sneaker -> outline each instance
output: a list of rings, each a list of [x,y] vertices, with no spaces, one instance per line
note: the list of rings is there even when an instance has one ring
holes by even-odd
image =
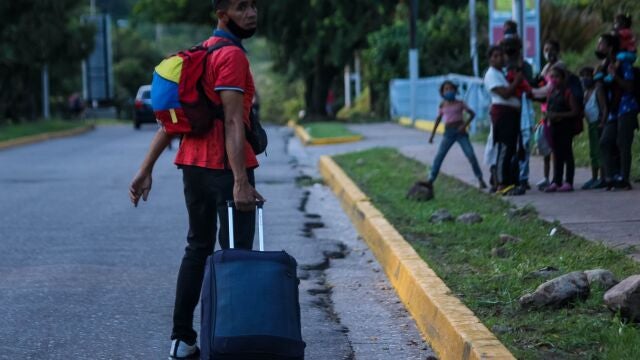
[[[616,189],[625,190],[627,191],[632,190],[632,186],[630,182],[626,181],[621,182],[616,184]]]
[[[552,193],[557,191],[559,187],[554,183],[552,183],[542,190],[547,193]]]
[[[549,180],[545,178],[546,179],[543,179],[537,183],[536,182],[536,186],[540,191],[544,191],[550,184]]]
[[[592,188],[593,189],[601,189],[606,188],[607,184],[604,180],[600,179],[597,179]]]
[[[558,190],[556,191],[561,192],[571,192],[574,190],[572,185],[566,182],[560,187],[556,189]]]
[[[592,178],[584,184],[581,188],[583,190],[590,190],[595,188],[595,186],[598,182],[598,180],[593,178]]]
[[[479,179],[479,188],[482,190],[487,189],[487,185],[483,179]]]
[[[199,358],[200,351],[196,344],[189,345],[185,342],[181,340],[172,340],[171,351],[170,349],[169,360],[184,359],[195,359]]]
[[[499,187],[495,194],[501,195],[505,195],[507,194],[515,188],[515,185],[510,185],[502,187]]]

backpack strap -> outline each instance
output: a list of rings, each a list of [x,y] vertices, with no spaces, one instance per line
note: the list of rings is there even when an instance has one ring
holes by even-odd
[[[234,44],[235,43],[225,41],[221,41],[216,44],[211,46],[207,48],[207,54],[210,54],[222,48],[229,46],[238,46]]]

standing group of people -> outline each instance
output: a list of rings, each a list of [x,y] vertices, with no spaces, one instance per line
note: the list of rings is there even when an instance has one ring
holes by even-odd
[[[602,62],[596,67],[583,67],[576,75],[567,68],[560,56],[560,44],[554,40],[546,40],[543,49],[546,64],[538,76],[534,78],[531,66],[523,59],[522,46],[515,21],[507,21],[504,26],[504,40],[498,45],[492,46],[488,52],[490,66],[484,77],[484,85],[491,98],[491,128],[485,152],[485,162],[491,169],[491,191],[503,195],[521,195],[531,188],[529,181],[530,146],[534,137],[539,152],[544,158],[544,178],[535,185],[543,192],[569,192],[574,190],[575,161],[573,151],[573,138],[587,128],[593,177],[581,187],[585,190],[602,188],[631,190],[631,150],[640,111],[640,71],[632,65],[636,62],[636,43],[629,16],[620,14],[615,17],[613,30],[600,36],[595,55]],[[443,83],[440,92],[443,97],[436,126],[444,119],[446,130],[427,181],[430,187],[437,177],[442,161],[453,144],[459,142],[472,167],[481,188],[487,187],[465,130],[475,115],[463,102],[456,99],[457,86],[449,81]],[[534,128],[533,100],[541,103],[542,118]],[[464,120],[464,112],[470,115]]]

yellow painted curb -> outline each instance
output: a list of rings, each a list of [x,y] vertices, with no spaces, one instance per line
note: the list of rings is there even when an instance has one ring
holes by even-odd
[[[32,144],[52,139],[68,137],[77,135],[85,133],[91,131],[96,127],[93,125],[88,125],[83,127],[67,130],[45,133],[29,136],[22,137],[10,140],[0,142],[0,150],[2,150],[25,145]]]
[[[458,298],[451,294],[451,290],[420,257],[412,247],[375,207],[358,187],[330,157],[322,156],[319,163],[319,169],[326,183],[334,192],[341,201],[342,206],[378,260],[396,291],[415,321],[423,336],[443,360],[516,359],[509,351]]]
[[[322,138],[312,138],[307,131],[303,127],[299,125],[294,125],[294,131],[303,144],[308,145],[325,145],[346,143],[360,141],[363,137],[362,135],[358,135],[338,137]]]
[[[415,128],[423,131],[432,132],[435,125],[435,121],[427,120],[417,119],[414,126]],[[406,117],[401,117],[398,121],[399,124],[406,126],[412,126],[411,119]],[[437,129],[436,133],[440,134],[444,134],[444,126],[441,126]]]

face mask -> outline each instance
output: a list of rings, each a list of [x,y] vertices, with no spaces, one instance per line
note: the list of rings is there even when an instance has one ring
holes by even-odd
[[[582,80],[582,84],[584,88],[589,89],[593,87],[594,85],[594,80],[590,78],[583,78]]]
[[[605,52],[601,51],[595,51],[595,55],[598,59],[602,60],[606,59],[607,55]]]
[[[544,52],[544,58],[548,63],[550,60],[550,53],[548,52]]]
[[[448,101],[452,101],[455,100],[456,96],[456,93],[454,91],[450,91],[443,94],[443,98]]]
[[[246,39],[252,37],[255,33],[257,29],[257,28],[248,29],[244,29],[239,26],[233,19],[229,18],[227,25],[230,31],[236,36],[241,39]]]

